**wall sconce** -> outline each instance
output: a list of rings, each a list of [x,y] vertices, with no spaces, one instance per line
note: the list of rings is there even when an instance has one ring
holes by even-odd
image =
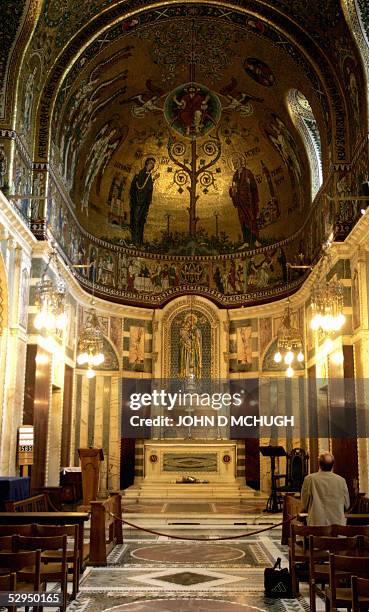
[[[274,362],[279,363],[283,362],[288,366],[286,370],[286,376],[291,377],[295,374],[292,365],[295,361],[301,363],[304,361],[303,344],[303,340],[300,331],[292,326],[291,319],[291,310],[288,302],[283,317],[282,322],[277,335],[277,351],[274,355]]]
[[[84,326],[79,336],[77,352],[77,365],[87,365],[88,367],[86,374],[87,378],[93,378],[95,375],[93,368],[102,364],[105,358],[103,351],[103,333],[94,306],[94,301],[92,301],[92,306],[89,312]]]

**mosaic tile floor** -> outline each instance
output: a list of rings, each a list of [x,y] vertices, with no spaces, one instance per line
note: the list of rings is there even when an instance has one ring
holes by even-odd
[[[166,536],[156,536],[132,529],[124,529],[124,544],[115,548],[109,557],[108,567],[87,568],[82,578],[80,592],[77,600],[68,606],[68,612],[254,612],[308,612],[310,608],[308,601],[308,586],[303,584],[302,595],[299,599],[273,600],[264,597],[263,586],[264,569],[271,566],[277,557],[281,556],[283,566],[288,567],[286,548],[280,545],[280,527],[270,531],[237,539],[228,539],[217,542],[193,542],[175,541]],[[245,520],[246,525],[238,526],[234,525],[206,528],[205,523],[195,526],[170,526],[164,520],[158,531],[178,535],[182,534],[203,538],[223,537],[227,538],[255,530],[255,522],[259,522],[261,528],[272,519],[269,515],[261,515],[258,519]],[[209,503],[210,512],[215,514],[215,510],[232,515],[230,505]],[[155,512],[168,512],[168,507],[178,504],[155,504]],[[138,512],[149,515],[153,505],[143,505]],[[324,610],[323,602],[318,602],[317,612]],[[239,516],[239,507],[235,504],[234,516]],[[202,502],[198,506],[206,505]]]

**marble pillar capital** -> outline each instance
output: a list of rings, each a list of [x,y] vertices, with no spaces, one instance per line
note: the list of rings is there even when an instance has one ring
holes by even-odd
[[[8,229],[4,226],[5,225],[0,224],[0,241],[8,240],[10,236]]]
[[[18,244],[14,238],[12,237],[8,237],[7,240],[7,248],[10,250],[14,250],[14,251],[18,248]]]

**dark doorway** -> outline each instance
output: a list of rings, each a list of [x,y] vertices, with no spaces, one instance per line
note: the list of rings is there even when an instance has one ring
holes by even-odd
[[[260,490],[260,455],[259,448],[260,444],[258,438],[250,438],[245,440],[245,472],[246,484],[252,488],[256,490]]]
[[[135,466],[135,439],[129,438],[121,438],[121,448],[120,471],[120,488],[124,489],[134,484]]]
[[[49,418],[50,387],[51,377],[51,361],[50,354],[38,345],[27,345],[27,351],[26,362],[24,407],[23,420],[24,425],[34,425],[34,463],[31,468],[31,490],[32,492],[44,486],[46,481],[46,464]]]

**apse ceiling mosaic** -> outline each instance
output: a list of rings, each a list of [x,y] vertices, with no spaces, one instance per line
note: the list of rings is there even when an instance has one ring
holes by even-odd
[[[34,190],[38,198],[32,206],[31,218],[38,223],[42,215],[70,261],[92,265],[83,281],[105,287],[117,301],[123,295],[133,301],[136,293],[146,294],[147,303],[163,303],[169,295],[200,286],[224,304],[242,301],[246,293],[252,303],[263,297],[280,294],[286,282],[286,261],[299,261],[302,253],[312,262],[333,222],[333,211],[321,201],[312,201],[324,179],[330,184],[333,170],[349,178],[345,168],[363,137],[367,119],[364,97],[359,95],[364,78],[360,58],[345,21],[339,0],[326,0],[323,12],[320,2],[303,0],[236,0],[231,3],[169,2],[154,6],[143,0],[93,0],[87,3],[74,0],[19,2],[13,16],[9,0],[9,44],[18,39],[21,53],[19,9],[31,3],[41,11],[19,73],[18,99],[13,128],[5,136],[16,139],[14,163],[5,158],[6,168],[13,170],[8,182],[14,194]],[[47,199],[47,216],[38,203],[44,194]]]
[[[195,246],[197,252],[212,254],[265,245],[281,240],[299,227],[303,220],[301,213],[309,205],[310,191],[308,163],[303,143],[292,123],[284,99],[292,84],[298,82],[301,89],[312,91],[309,82],[282,50],[260,51],[259,37],[251,31],[245,33],[221,22],[204,19],[183,18],[124,34],[120,31],[101,49],[87,50],[69,76],[56,102],[53,129],[54,138],[53,164],[66,185],[78,220],[91,234],[123,245],[139,247],[147,251],[186,254]],[[286,74],[276,77],[280,61],[284,64]]]

